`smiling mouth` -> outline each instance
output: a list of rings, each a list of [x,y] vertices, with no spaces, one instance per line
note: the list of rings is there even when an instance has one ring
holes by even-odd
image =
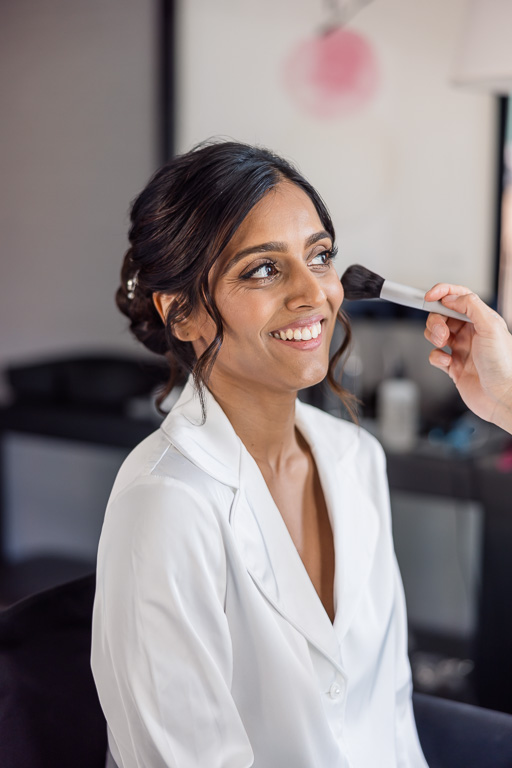
[[[299,328],[282,330],[278,332],[274,332],[269,334],[275,338],[285,341],[307,341],[318,338],[322,332],[322,322],[317,322],[310,325]]]

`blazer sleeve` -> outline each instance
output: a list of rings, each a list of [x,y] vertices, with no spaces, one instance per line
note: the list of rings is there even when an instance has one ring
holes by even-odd
[[[97,587],[93,623],[92,667],[101,703],[108,723],[113,754],[125,768],[247,768],[253,764],[253,752],[230,691],[232,672],[232,656],[230,638],[224,607],[226,579],[226,557],[220,526],[209,502],[179,481],[148,476],[124,491],[109,506],[99,547]]]

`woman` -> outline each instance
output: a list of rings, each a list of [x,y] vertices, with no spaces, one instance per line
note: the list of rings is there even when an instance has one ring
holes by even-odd
[[[180,375],[190,375],[179,400],[158,431],[137,447],[123,464],[109,500],[99,550],[91,664],[108,724],[110,752],[119,768],[284,768],[397,768],[425,768],[412,714],[404,597],[393,549],[383,451],[373,438],[360,429],[297,401],[298,391],[332,376],[335,361],[329,362],[329,344],[338,319],[348,328],[340,310],[344,292],[332,262],[335,254],[334,228],[320,196],[294,168],[268,151],[232,142],[206,145],[177,158],[155,175],[133,206],[129,249],[123,268],[118,304],[131,320],[132,331],[151,349],[169,357],[172,386]]]

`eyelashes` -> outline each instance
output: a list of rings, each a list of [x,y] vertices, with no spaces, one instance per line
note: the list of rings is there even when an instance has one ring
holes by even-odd
[[[338,253],[338,246],[334,245],[331,249],[328,249],[320,254],[318,255],[326,255],[326,259],[325,264],[332,262],[336,257]]]
[[[276,261],[268,258],[265,262],[252,269],[240,276],[241,280],[266,281],[273,279],[279,272],[276,266]],[[327,249],[315,255],[311,260],[310,264],[313,268],[317,267],[321,268],[316,271],[322,271],[330,266],[330,263],[335,259],[338,252],[338,247],[334,245],[331,249]],[[322,257],[323,261],[315,264],[314,262]]]
[[[244,280],[255,279],[260,279],[264,280],[272,277],[277,274],[277,270],[275,266],[276,262],[269,259],[264,263],[259,265],[248,272],[240,276]],[[259,275],[257,274],[266,270],[272,270],[274,274],[263,274]]]

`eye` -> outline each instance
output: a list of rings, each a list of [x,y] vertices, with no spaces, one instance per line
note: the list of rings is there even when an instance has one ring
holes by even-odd
[[[333,247],[332,249],[328,249],[317,254],[313,258],[310,262],[310,265],[317,266],[328,266],[331,261],[336,257],[338,251],[337,247]]]
[[[252,278],[255,279],[266,279],[274,277],[278,272],[273,262],[268,261],[258,266],[246,273],[241,276],[241,279],[247,280]]]

